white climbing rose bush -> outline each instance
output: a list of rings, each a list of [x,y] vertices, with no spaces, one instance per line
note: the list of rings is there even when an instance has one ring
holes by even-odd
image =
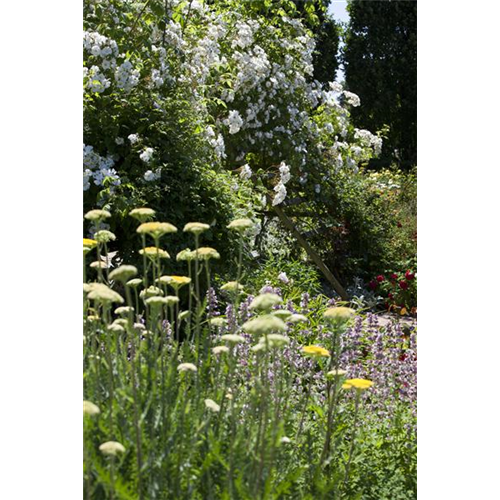
[[[231,187],[236,191],[245,183],[263,194],[269,194],[272,205],[280,205],[292,191],[301,190],[315,197],[339,169],[353,169],[380,152],[382,140],[367,130],[357,130],[349,122],[349,109],[362,104],[356,95],[334,82],[324,85],[313,79],[314,39],[299,18],[295,17],[293,2],[285,1],[275,5],[262,2],[217,1],[209,4],[199,1],[100,2],[84,1],[84,31],[83,42],[84,64],[84,190],[91,203],[112,204],[121,196],[126,199],[132,191],[148,192],[159,185],[168,190],[174,173],[185,165],[209,165],[222,176],[241,166]]]

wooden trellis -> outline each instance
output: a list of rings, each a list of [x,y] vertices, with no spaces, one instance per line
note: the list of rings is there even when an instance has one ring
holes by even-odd
[[[338,280],[335,277],[331,271],[318,254],[307,241],[308,234],[299,231],[293,221],[280,206],[275,206],[272,208],[282,223],[292,234],[299,244],[316,265],[335,290],[343,300],[348,300],[348,296],[345,290]],[[285,206],[298,206],[304,203],[306,200],[302,198],[293,198],[284,203]],[[268,201],[271,205],[271,199],[268,195]],[[295,212],[295,216],[300,215],[300,212]]]

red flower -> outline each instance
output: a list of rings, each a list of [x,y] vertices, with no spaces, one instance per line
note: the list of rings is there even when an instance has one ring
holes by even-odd
[[[392,272],[391,277],[393,280],[397,280],[398,276],[396,273],[393,273]]]
[[[384,281],[385,279],[384,275],[378,275],[376,278],[376,280],[380,283]]]
[[[404,290],[407,290],[408,288],[408,283],[406,281],[402,280],[399,283],[400,288]]]
[[[389,299],[393,299],[394,295],[390,292],[388,294]]]
[[[373,280],[369,282],[368,286],[373,290],[375,290],[377,286],[377,282]]]
[[[415,275],[414,273],[413,273],[409,270],[407,270],[405,274],[406,279],[409,281],[414,279]]]

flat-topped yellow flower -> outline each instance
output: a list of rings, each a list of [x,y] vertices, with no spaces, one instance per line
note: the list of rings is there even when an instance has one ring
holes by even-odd
[[[145,255],[150,258],[163,258],[167,259],[171,256],[164,250],[157,247],[147,247],[138,251],[142,255],[146,254]]]
[[[324,318],[330,321],[335,322],[343,322],[347,321],[355,315],[355,311],[353,309],[346,307],[333,307],[326,310],[324,314]]]
[[[188,248],[181,251],[177,254],[176,259],[178,261],[190,261],[194,259],[195,257],[195,252],[190,250],[189,248]]]
[[[153,209],[145,207],[141,207],[143,208],[137,208],[132,210],[129,214],[132,218],[133,217],[141,222],[144,222],[151,218],[153,218],[155,214],[155,212]]]
[[[83,403],[83,414],[92,416],[96,415],[100,413],[100,410],[98,406],[93,403],[89,401],[84,400]]]
[[[88,292],[88,298],[99,302],[112,302],[123,303],[124,299],[116,292],[112,290],[106,285],[99,283],[90,283],[87,288]]]
[[[244,218],[240,218],[242,219],[236,219],[231,222],[226,228],[231,229],[240,232],[246,231],[248,229],[254,226],[254,224],[251,219]]]
[[[243,286],[237,282],[235,281],[230,281],[221,286],[221,290],[230,292],[235,293],[239,291],[243,290]]]
[[[96,245],[97,247],[97,241],[93,239],[85,238],[83,238],[83,247],[88,248],[94,248]]]
[[[330,352],[326,349],[320,346],[314,345],[309,345],[311,346],[306,346],[302,347],[302,352],[307,355],[310,355],[316,357],[330,357]]]
[[[207,224],[198,222],[190,222],[185,225],[183,231],[186,232],[190,232],[196,235],[200,234],[209,229],[211,227]]]
[[[96,240],[100,243],[107,243],[111,241],[115,241],[116,239],[116,235],[110,231],[108,230],[101,230],[97,232],[96,232],[94,236]]]
[[[103,454],[115,456],[119,453],[123,453],[125,452],[125,448],[121,443],[113,441],[109,441],[104,443],[99,446],[99,449]]]
[[[372,381],[365,379],[347,379],[342,386],[343,389],[349,389],[354,388],[358,390],[365,390],[369,388],[374,384]]]
[[[106,210],[96,209],[92,210],[91,210],[84,215],[85,219],[93,221],[98,221],[111,217],[111,213]]]
[[[122,265],[110,272],[109,278],[112,280],[116,280],[120,281],[125,282],[132,278],[136,275],[138,271],[136,267],[131,265]]]
[[[259,295],[253,299],[249,306],[249,310],[256,310],[267,311],[271,310],[273,306],[280,304],[283,302],[282,298],[278,295],[274,293],[266,293]]]
[[[195,256],[198,260],[202,260],[219,259],[220,255],[217,250],[214,249],[210,247],[201,247],[196,251],[194,252]]]
[[[264,335],[272,333],[285,332],[286,328],[286,324],[279,318],[273,315],[267,314],[268,315],[259,316],[249,320],[242,325],[242,329],[246,332],[252,334]]]
[[[154,237],[154,238],[158,238],[164,234],[173,233],[177,232],[177,228],[170,223],[162,222],[143,222],[137,229],[137,233],[142,234],[148,234]]]
[[[175,289],[178,289],[185,285],[191,283],[191,278],[183,276],[163,276],[157,279],[157,281],[162,284],[166,284],[171,286]]]

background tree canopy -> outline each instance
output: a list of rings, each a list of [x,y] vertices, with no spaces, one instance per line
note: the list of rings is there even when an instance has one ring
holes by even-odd
[[[372,164],[386,166],[395,161],[401,168],[408,169],[417,163],[417,139],[416,132],[417,110],[417,1],[370,1],[352,0],[348,5],[350,20],[346,34],[346,43],[343,56],[347,87],[360,96],[362,105],[352,111],[352,117],[356,126],[373,130],[381,130],[386,124],[389,128],[380,159],[372,160]]]

